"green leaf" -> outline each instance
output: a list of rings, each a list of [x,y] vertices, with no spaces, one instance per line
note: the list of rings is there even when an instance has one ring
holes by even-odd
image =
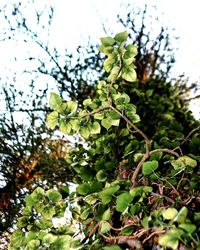
[[[132,64],[128,66],[123,68],[122,71],[122,78],[127,81],[129,82],[133,82],[136,81],[137,77],[136,70],[135,72],[134,65]]]
[[[110,122],[110,119],[106,118],[101,121],[101,125],[108,130],[112,125]]]
[[[70,122],[65,120],[64,118],[61,118],[59,123],[60,127],[60,131],[65,134],[69,135],[71,131],[72,128]]]
[[[99,134],[101,130],[101,127],[99,123],[97,122],[93,122],[95,123],[90,124],[89,129],[90,133],[93,134]]]
[[[126,51],[129,53],[128,57],[131,57],[129,56],[134,57],[137,55],[138,51],[138,47],[135,45],[130,44],[126,47]]]
[[[173,220],[174,222],[178,222],[180,224],[184,223],[186,219],[188,213],[188,209],[186,207],[182,207],[178,213],[174,218]]]
[[[102,218],[102,220],[106,221],[110,220],[111,214],[111,209],[109,208],[103,213]]]
[[[26,250],[37,250],[40,248],[38,248],[40,245],[40,240],[34,239],[36,240],[32,240],[27,243]]]
[[[140,122],[140,116],[137,114],[132,113],[134,112],[126,112],[127,117],[133,122],[131,123],[135,123]]]
[[[98,113],[94,114],[94,119],[101,120],[104,118],[104,113],[102,112],[103,113]]]
[[[27,233],[26,236],[26,240],[29,241],[37,238],[38,234],[38,232],[31,232],[31,231]]]
[[[58,236],[51,233],[46,234],[43,238],[43,242],[49,244],[53,243],[54,242],[58,239]]]
[[[11,237],[11,242],[10,246],[14,248],[9,248],[12,249],[19,249],[24,246],[25,240],[25,232],[24,234],[21,230],[18,230],[14,231]]]
[[[181,224],[180,223],[179,228],[183,229],[188,233],[192,234],[194,231],[195,233],[196,227],[194,224]]]
[[[107,114],[107,118],[110,118],[110,120],[119,120],[120,119],[120,115],[114,110],[110,110]]]
[[[77,192],[81,195],[86,195],[92,193],[98,192],[101,188],[102,187],[102,183],[93,181],[94,182],[80,184],[77,188]]]
[[[102,45],[98,47],[98,50],[102,52],[103,53],[108,56],[110,54],[114,51],[114,47],[112,46],[106,46]]]
[[[174,239],[173,235],[172,235],[168,233],[164,234],[159,236],[159,243],[161,246],[175,250],[177,250],[178,249],[179,241],[177,238]]]
[[[48,206],[50,207],[46,207],[42,210],[41,214],[42,216],[45,220],[49,220],[53,218],[52,217],[56,214],[55,207],[56,206]]]
[[[23,217],[19,217],[17,221],[17,225],[19,228],[23,228],[23,227],[27,226],[27,225],[29,221],[29,217],[27,216],[21,216]]]
[[[102,201],[102,203],[106,205],[107,204],[112,200],[112,196],[120,189],[120,186],[118,185],[114,186],[111,186],[106,188],[100,192],[99,191],[99,196]]]
[[[57,190],[51,189],[47,191],[46,194],[46,195],[50,201],[55,202],[60,201],[62,198],[62,196]]]
[[[104,68],[106,72],[110,72],[114,66],[116,62],[117,63],[118,62],[118,58],[117,58],[116,54],[112,53],[112,54],[108,56],[108,58],[104,61],[103,66],[104,64]]]
[[[155,171],[158,167],[159,166],[158,161],[154,160],[152,161],[147,161],[143,163],[142,167],[142,171],[143,175],[147,176],[148,175],[149,175]]]
[[[116,210],[119,212],[124,212],[131,202],[132,202],[133,198],[129,192],[125,192],[123,193],[118,196],[117,195],[116,204]]]
[[[31,195],[29,195],[25,198],[26,206],[26,207],[30,207],[30,208],[35,204],[35,200],[33,199]]]
[[[83,138],[87,139],[89,137],[90,133],[90,131],[88,127],[81,127],[80,129],[80,133],[82,137],[83,135]]]
[[[58,111],[59,113],[62,103],[62,98],[57,94],[53,92],[51,92],[50,97],[50,102],[49,100],[50,107],[56,111]]]
[[[92,102],[92,101],[89,97],[87,100],[86,98],[83,102],[83,105],[86,106],[90,106]]]
[[[162,212],[162,215],[164,219],[169,220],[175,219],[173,218],[177,215],[178,211],[174,208],[166,208],[168,209],[164,209]]]
[[[100,232],[103,234],[105,234],[110,231],[111,227],[110,223],[106,222],[108,221],[103,221],[100,226]]]
[[[181,156],[183,157],[179,157],[178,159],[171,161],[171,163],[175,170],[179,170],[184,169],[188,166],[193,168],[197,166],[197,164],[196,160],[193,159],[187,156]]]
[[[155,160],[158,161],[162,158],[163,152],[158,152],[156,153],[151,155],[149,159],[151,161]]]
[[[80,184],[77,188],[77,192],[81,195],[87,195],[89,193],[90,189],[90,185],[87,183],[82,183],[84,184]]]
[[[110,74],[107,79],[108,82],[115,82],[117,79],[119,75],[120,71],[121,68],[117,65],[114,65],[110,73]]]
[[[120,119],[117,120],[117,119],[106,118],[101,121],[101,125],[107,129],[107,130],[112,126],[119,126]]]
[[[121,250],[121,248],[117,245],[113,245],[109,246],[103,247],[103,250]]]
[[[113,98],[116,105],[123,105],[121,104],[125,105],[129,103],[130,101],[130,97],[125,93],[121,94],[122,95],[117,94],[113,95]]]
[[[77,132],[79,131],[80,127],[80,120],[76,119],[71,119],[69,122],[71,126],[71,129]]]
[[[138,196],[142,196],[143,193],[148,193],[152,192],[153,188],[149,186],[138,186],[140,187],[136,187],[132,189],[129,191],[132,197],[134,198]]]
[[[144,154],[142,153],[137,153],[135,154],[134,154],[133,158],[135,163],[139,163],[139,161],[143,158]]]
[[[132,64],[134,60],[134,58],[137,54],[137,46],[133,45],[128,45],[126,48],[126,50],[123,56],[123,63],[125,67],[126,67]]]
[[[76,102],[72,101],[68,101],[67,103],[67,107],[68,113],[72,113],[71,114],[75,112],[76,112],[77,108],[78,108],[78,104]]]
[[[44,189],[40,188],[42,187],[37,187],[33,192],[31,195],[31,196],[35,202],[35,203],[40,200],[40,199],[44,197],[45,193]]]
[[[135,203],[132,207],[131,205],[130,211],[131,215],[136,215],[140,212],[141,208],[141,207],[140,203]]]
[[[103,170],[99,170],[96,175],[97,180],[101,182],[102,182],[106,181],[107,177],[107,175],[105,171],[106,170],[101,169]]]
[[[121,32],[115,35],[114,39],[118,42],[121,43],[126,41],[128,37],[128,33],[125,31],[123,32]]]
[[[100,38],[100,39],[103,46],[110,46],[114,45],[115,41],[112,37],[104,37]]]
[[[56,111],[54,111],[50,113],[47,117],[46,122],[48,126],[52,129],[54,129],[58,123],[58,112]]]

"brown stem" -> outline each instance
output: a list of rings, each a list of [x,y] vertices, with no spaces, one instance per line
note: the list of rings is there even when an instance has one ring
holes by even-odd
[[[128,124],[138,133],[144,138],[146,146],[146,154],[149,154],[149,149],[150,151],[149,147],[151,142],[145,134],[136,126],[123,114],[116,108],[111,105],[110,106],[111,110],[112,109],[120,115],[126,122]]]
[[[185,142],[186,144],[186,142],[192,134],[199,130],[200,130],[200,126],[196,128],[191,131],[190,132],[181,143],[182,146]]]
[[[155,154],[159,152],[164,152],[177,156],[175,157],[179,157],[179,154],[173,150],[171,150],[167,148],[162,148],[164,149],[156,149],[149,152],[149,155],[151,155]]]
[[[179,154],[176,152],[175,152],[172,150],[165,148],[163,149],[156,149],[146,153],[141,160],[137,166],[134,172],[133,173],[131,180],[132,182],[133,183],[131,188],[134,188],[135,187],[137,183],[136,182],[137,177],[142,168],[143,163],[150,157],[148,156],[155,154],[159,152],[164,152],[177,156],[175,157],[179,157]]]

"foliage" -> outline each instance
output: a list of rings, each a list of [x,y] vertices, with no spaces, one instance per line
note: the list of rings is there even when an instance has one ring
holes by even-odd
[[[128,37],[128,32],[122,32],[113,37],[102,37],[99,50],[107,56],[103,66],[108,75],[107,81],[99,81],[96,87],[96,95],[92,98],[84,100],[80,107],[75,101],[64,101],[57,93],[52,93],[50,99],[50,105],[53,110],[47,117],[47,124],[53,129],[58,125],[61,131],[67,135],[80,134],[85,140],[85,144],[72,149],[67,160],[72,177],[72,181],[76,184],[76,192],[69,192],[68,188],[64,187],[59,190],[50,190],[46,192],[39,188],[26,198],[26,206],[18,222],[19,229],[13,233],[9,249],[37,249],[139,249],[154,248],[159,246],[163,249],[200,249],[199,235],[199,192],[197,187],[199,182],[199,157],[200,149],[199,122],[195,121],[185,106],[176,86],[172,86],[161,80],[147,81],[145,86],[139,87],[139,83],[136,78],[135,66],[134,62],[137,54],[137,46],[125,44]],[[56,228],[52,223],[53,217],[63,216],[65,203],[71,213],[71,221],[60,227]],[[76,221],[76,232],[68,231]],[[141,108],[146,114],[140,114]],[[162,95],[159,95],[159,91],[163,91]],[[143,109],[138,104],[144,105]]]

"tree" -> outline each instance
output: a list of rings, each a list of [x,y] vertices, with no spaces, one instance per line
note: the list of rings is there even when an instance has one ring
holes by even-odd
[[[81,108],[75,101],[63,101],[59,95],[52,93],[50,99],[50,105],[53,110],[47,117],[47,123],[53,130],[58,124],[61,131],[70,135],[78,132],[85,140],[87,147],[72,148],[67,160],[73,176],[73,181],[77,186],[75,192],[71,192],[67,184],[58,190],[52,189],[46,191],[39,187],[29,196],[25,199],[26,206],[18,220],[18,229],[13,234],[10,249],[39,249],[142,249],[162,247],[172,249],[181,249],[186,246],[192,249],[198,249],[200,245],[198,237],[199,229],[199,191],[197,187],[199,180],[200,124],[191,115],[180,93],[180,89],[158,78],[146,80],[145,85],[137,80],[135,64],[138,47],[132,44],[126,45],[128,32],[121,32],[113,37],[102,37],[100,49],[107,57],[104,63],[104,68],[108,75],[107,81],[100,81],[96,86],[96,94],[93,98],[85,99]],[[71,218],[62,225],[55,225],[54,218],[58,218],[64,215],[66,207],[71,213]],[[134,95],[141,97],[144,104],[150,104],[139,107],[140,102]],[[141,117],[137,107],[144,112]],[[151,130],[146,127],[150,126]]]
[[[22,96],[19,86],[2,89],[2,93],[6,97],[7,103],[6,116],[2,115],[1,125],[2,159],[1,172],[6,185],[1,189],[2,198],[0,203],[4,205],[1,210],[1,222],[4,221],[1,230],[6,230],[12,223],[23,202],[24,197],[38,185],[45,186],[49,189],[58,184],[61,185],[67,181],[81,181],[77,175],[74,175],[74,171],[64,159],[62,150],[59,164],[54,154],[60,146],[60,142],[55,140],[51,143],[51,134],[44,124],[44,118],[49,110],[46,106],[46,102],[47,86],[39,94],[34,91],[36,84],[40,84],[41,75],[48,77],[41,80],[49,83],[54,78],[53,84],[57,87],[57,92],[64,98],[70,98],[79,102],[80,107],[84,99],[95,95],[96,88],[93,88],[94,79],[100,78],[102,80],[107,78],[107,73],[102,73],[102,58],[96,50],[96,46],[91,46],[85,50],[82,46],[78,48],[77,61],[73,67],[71,64],[71,55],[67,50],[61,55],[59,51],[49,44],[48,36],[45,38],[40,36],[42,29],[48,30],[53,19],[53,8],[49,7],[42,11],[35,10],[35,22],[40,28],[37,30],[30,26],[29,19],[26,14],[24,5],[13,4],[2,10],[12,32],[8,35],[13,39],[20,39],[16,35],[16,31],[20,31],[23,36],[19,36],[25,46],[30,43],[35,45],[40,56],[32,54],[27,58],[30,63],[30,67],[24,72],[32,77],[26,84],[31,86],[29,93],[34,95],[27,97],[25,92]],[[138,55],[136,55],[137,74],[139,81],[143,83],[133,90],[133,87],[125,84],[121,87],[128,93],[131,91],[130,97],[132,102],[138,102],[138,110],[146,133],[151,137],[156,129],[160,114],[164,109],[169,111],[173,109],[171,100],[175,90],[179,91],[180,87],[185,92],[185,86],[171,87],[171,84],[166,84],[164,80],[168,78],[168,73],[170,68],[173,64],[173,54],[166,58],[162,53],[163,49],[170,51],[169,38],[164,27],[153,40],[147,37],[149,34],[145,28],[145,20],[146,10],[144,10],[141,26],[137,30],[137,25],[133,22],[137,15],[133,17],[130,12],[126,21],[120,20],[133,31],[130,35],[130,39],[138,46]],[[25,114],[27,125],[19,123],[16,119],[18,113]],[[79,155],[84,162],[84,151],[81,145],[74,145],[80,149],[74,156],[75,158]],[[170,103],[159,97],[160,94],[171,96]],[[179,107],[180,114],[179,121],[183,120],[185,110]],[[23,102],[20,106],[15,99],[20,97],[22,101],[27,100],[26,107]],[[151,121],[149,119],[149,101],[153,113]],[[148,97],[140,92],[149,87]],[[190,130],[190,126],[183,127],[185,135]],[[123,151],[115,154],[116,159],[121,158]],[[29,1],[29,8],[35,9],[33,5],[34,1]],[[120,142],[120,136],[118,140],[115,138],[111,144]],[[10,15],[12,11],[14,14],[11,20]],[[47,22],[45,20],[44,16],[48,16]],[[188,120],[192,119],[188,113]],[[169,66],[163,68],[164,64]],[[155,101],[153,98],[156,92]],[[149,59],[154,59],[150,63]],[[155,51],[156,56],[152,55]],[[157,117],[155,120],[153,114]],[[163,81],[159,81],[162,77]],[[155,80],[154,84],[151,80]],[[16,139],[20,136],[20,140]],[[157,110],[154,110],[155,105]],[[9,79],[6,84],[11,80]]]

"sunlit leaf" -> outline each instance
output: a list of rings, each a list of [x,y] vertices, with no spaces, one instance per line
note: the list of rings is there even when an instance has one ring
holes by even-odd
[[[119,75],[120,71],[120,69],[121,69],[119,65],[114,65],[111,71],[109,76],[108,77],[107,81],[110,82],[115,82],[117,79]]]
[[[103,170],[99,170],[96,175],[97,180],[101,182],[102,182],[106,181],[107,177],[107,175],[105,171],[106,170],[101,169]]]
[[[50,102],[49,100],[50,107],[56,111],[60,112],[58,111],[60,110],[62,103],[62,98],[57,94],[53,92],[51,92],[50,97]]]
[[[110,220],[111,214],[111,209],[109,208],[103,213],[102,218],[102,220],[106,221]]]
[[[166,233],[159,236],[159,240],[158,241],[161,246],[175,250],[179,249],[178,248],[180,235],[181,236],[183,233],[183,231],[179,229],[172,229]]]
[[[104,64],[104,68],[106,72],[110,72],[114,66],[114,64],[118,62],[117,55],[116,55],[112,53],[113,54],[110,54],[106,60],[105,59],[103,66]]]
[[[71,125],[70,122],[65,120],[66,119],[61,118],[59,123],[60,125],[60,131],[64,133],[65,134],[70,134],[72,127],[71,129]]]
[[[97,122],[93,122],[95,123],[90,124],[89,129],[90,133],[93,134],[99,134],[101,130],[101,127],[99,123]]]
[[[117,34],[116,34],[114,38],[116,41],[121,43],[126,41],[128,37],[128,35],[127,31],[123,31],[125,32],[121,32]]]
[[[34,240],[32,240],[27,243],[26,249],[29,250],[35,250],[39,249],[40,244],[40,240],[36,239]]]
[[[50,113],[47,117],[46,122],[48,126],[52,129],[54,129],[58,123],[58,112],[56,111],[54,111]]]
[[[83,135],[83,138],[87,139],[89,137],[90,133],[90,131],[88,127],[81,127],[80,129],[80,133],[82,137]]]
[[[173,219],[177,214],[179,212],[174,208],[166,208],[168,209],[164,209],[162,212],[162,215],[164,219],[169,220]]]
[[[108,130],[112,125],[110,122],[110,119],[106,118],[101,121],[101,125]]]
[[[67,104],[67,108],[69,113],[73,113],[76,112],[78,105],[76,102],[72,101],[68,101]]]
[[[132,64],[128,66],[123,68],[122,71],[122,78],[127,81],[129,82],[133,82],[136,81],[137,77],[137,75],[133,65]]]
[[[104,37],[100,38],[102,45],[106,46],[110,46],[114,45],[115,41],[112,37]]]
[[[188,209],[186,207],[182,207],[178,213],[174,218],[173,221],[176,222],[180,223],[181,224],[185,222],[188,212]]]
[[[147,194],[151,192],[152,192],[153,188],[149,186],[139,186],[137,187],[136,187],[132,189],[129,191],[132,197],[142,196],[143,193],[147,193]]]
[[[100,232],[103,234],[105,234],[110,231],[111,227],[110,223],[106,221],[103,221],[101,224],[100,228]]]
[[[56,213],[55,208],[55,206],[48,206],[50,207],[46,207],[42,210],[41,214],[43,218],[48,220],[52,218]]]

